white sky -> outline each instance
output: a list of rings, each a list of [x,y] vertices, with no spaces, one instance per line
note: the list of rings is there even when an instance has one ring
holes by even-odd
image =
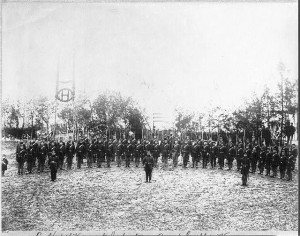
[[[2,54],[2,98],[14,99],[42,95],[54,97],[58,63],[61,80],[72,78],[72,59],[75,51],[75,73],[77,90],[84,90],[93,97],[98,91],[111,90],[119,91],[123,94],[132,96],[146,109],[148,114],[155,112],[171,113],[176,105],[191,109],[199,110],[214,105],[230,108],[241,105],[244,98],[249,98],[254,90],[260,94],[265,84],[273,90],[279,80],[278,63],[283,62],[289,70],[289,77],[295,80],[298,76],[298,26],[297,15],[298,3],[146,3],[96,3],[85,4],[41,3],[3,3]]]

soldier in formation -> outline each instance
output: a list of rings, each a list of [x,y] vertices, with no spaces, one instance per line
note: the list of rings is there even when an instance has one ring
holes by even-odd
[[[32,173],[37,165],[37,172],[44,172],[46,160],[54,159],[57,165],[56,169],[62,170],[65,165],[67,170],[72,169],[74,159],[77,158],[77,169],[81,168],[85,158],[87,167],[91,168],[95,167],[102,168],[102,163],[106,163],[107,168],[111,167],[111,163],[116,161],[117,167],[121,167],[124,162],[126,167],[130,167],[131,161],[134,161],[135,167],[139,168],[149,153],[153,160],[152,168],[158,168],[161,159],[162,167],[166,167],[170,158],[173,163],[173,167],[178,168],[179,157],[182,156],[183,160],[182,166],[185,168],[191,167],[196,169],[201,162],[203,168],[215,168],[218,164],[219,169],[224,169],[226,163],[229,171],[236,168],[237,171],[241,171],[243,177],[242,181],[245,185],[250,173],[255,174],[257,170],[260,175],[269,176],[273,178],[277,177],[291,181],[298,153],[295,145],[283,147],[279,151],[279,146],[260,146],[254,143],[249,143],[245,149],[242,143],[235,145],[209,141],[205,141],[200,139],[179,141],[165,138],[161,141],[157,140],[137,140],[133,139],[115,140],[111,140],[104,138],[90,140],[86,139],[80,139],[76,144],[70,140],[66,143],[53,141],[49,142],[43,141],[38,141],[22,142],[18,143],[16,150],[16,160],[18,164],[18,174],[24,174],[24,165],[26,164],[27,173]],[[54,165],[49,166],[55,171]],[[191,165],[189,163],[191,157]],[[280,174],[278,176],[278,169]]]

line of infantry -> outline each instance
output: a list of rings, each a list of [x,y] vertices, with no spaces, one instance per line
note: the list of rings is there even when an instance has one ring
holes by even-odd
[[[243,185],[246,185],[249,174],[258,171],[261,175],[266,172],[265,176],[276,177],[279,168],[280,179],[292,180],[292,172],[294,169],[297,156],[297,150],[295,145],[282,147],[280,151],[277,146],[260,146],[250,142],[245,149],[243,143],[236,145],[231,144],[225,145],[216,142],[201,140],[184,140],[186,141],[172,140],[165,137],[163,141],[153,140],[146,140],[142,141],[133,139],[123,140],[109,140],[103,138],[101,139],[82,139],[76,144],[70,140],[66,143],[53,141],[49,142],[37,141],[31,141],[28,146],[23,141],[17,145],[16,156],[18,164],[18,174],[24,174],[24,163],[27,162],[27,169],[28,173],[32,173],[34,166],[37,166],[37,172],[43,172],[47,159],[54,179],[56,178],[56,172],[58,168],[62,170],[66,163],[66,169],[72,169],[73,160],[76,156],[77,168],[80,169],[85,158],[88,169],[95,166],[101,168],[103,163],[106,163],[106,167],[110,168],[112,162],[116,162],[118,168],[125,162],[125,167],[129,167],[132,162],[137,168],[143,160],[150,154],[153,159],[153,167],[158,167],[158,160],[161,156],[162,168],[167,167],[169,159],[172,159],[174,169],[178,166],[179,157],[182,157],[183,163],[183,168],[186,168],[191,155],[192,158],[191,168],[197,168],[199,164],[202,164],[202,168],[215,168],[224,169],[226,160],[229,171],[233,168],[233,161],[236,160],[236,170],[241,172]]]

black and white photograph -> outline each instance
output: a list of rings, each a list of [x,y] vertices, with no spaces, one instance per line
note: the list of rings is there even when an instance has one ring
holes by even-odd
[[[131,1],[102,0],[96,1],[8,1],[1,1],[1,156],[2,160],[1,189],[1,235],[67,236],[86,235],[298,235],[298,142],[299,138],[298,75],[298,1]]]

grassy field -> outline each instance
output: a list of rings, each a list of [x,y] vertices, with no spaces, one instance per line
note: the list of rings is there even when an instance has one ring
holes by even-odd
[[[35,173],[18,176],[14,153],[16,144],[12,142],[2,142],[2,152],[8,155],[9,165],[5,177],[1,177],[2,191],[2,230],[18,231],[33,230],[173,230],[233,230],[238,231],[277,230],[298,230],[298,169],[294,174],[294,178],[292,182],[267,177],[256,174],[250,174],[249,185],[245,187],[241,186],[241,174],[234,169],[230,171],[213,169],[191,168],[184,169],[180,166],[173,171],[171,167],[166,170],[160,168],[153,171],[153,183],[145,183],[145,175],[142,167],[119,168],[113,163],[112,168],[88,169],[85,162],[83,169],[68,171],[59,169],[57,182],[51,182],[49,170],[41,174]]]

